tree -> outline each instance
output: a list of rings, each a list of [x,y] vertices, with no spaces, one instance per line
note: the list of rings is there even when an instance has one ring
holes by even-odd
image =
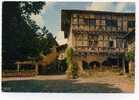
[[[55,37],[53,37],[52,33],[47,30],[45,26],[42,28],[40,28],[40,32],[36,33],[38,34],[38,40],[39,38],[38,42],[39,40],[39,46],[40,52],[44,54],[45,55],[50,52],[51,52],[51,50],[54,46],[58,46],[58,44]]]
[[[2,6],[2,64],[3,68],[10,67],[8,66],[12,67],[17,59],[20,60],[25,59],[30,56],[32,56],[33,57],[38,55],[39,53],[38,42],[36,33],[39,28],[39,26],[37,26],[35,22],[30,19],[30,15],[33,13],[35,14],[39,14],[40,12],[40,11],[45,3],[43,2],[3,2]]]

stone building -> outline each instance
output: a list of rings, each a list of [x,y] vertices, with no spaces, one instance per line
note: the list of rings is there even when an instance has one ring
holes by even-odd
[[[81,60],[83,64],[86,63],[91,67],[95,65],[99,66],[104,65],[109,65],[114,66],[112,65],[117,65],[125,71],[125,59],[123,55],[125,55],[128,45],[127,47],[127,42],[125,36],[135,29],[135,13],[122,13],[112,12],[96,11],[76,10],[62,10],[61,13],[61,30],[64,31],[64,37],[68,39],[68,46],[73,48],[75,52],[75,56],[76,54]],[[84,67],[85,70],[88,67]]]

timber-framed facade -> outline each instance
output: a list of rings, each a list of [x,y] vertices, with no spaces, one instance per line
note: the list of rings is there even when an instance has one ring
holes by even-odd
[[[106,63],[104,62],[108,62],[109,59],[116,59],[116,64],[119,66],[125,66],[125,60],[124,56],[120,56],[125,54],[127,51],[128,47],[128,43],[125,37],[134,30],[135,30],[135,13],[119,13],[113,12],[95,11],[75,10],[62,10],[61,21],[61,30],[64,31],[64,35],[68,40],[68,46],[73,48],[76,54],[76,55],[80,56],[83,62],[87,62],[89,63],[94,62],[98,62],[100,65]],[[135,37],[134,33],[133,36],[134,37]]]

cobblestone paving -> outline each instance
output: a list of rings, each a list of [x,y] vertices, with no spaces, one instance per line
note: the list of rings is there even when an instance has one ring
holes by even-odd
[[[133,80],[131,80],[124,75],[120,75],[116,73],[110,72],[96,72],[98,73],[93,73],[88,77],[84,77],[76,79],[70,80],[66,79],[66,75],[52,75],[40,76],[25,78],[3,78],[2,81],[2,91],[5,92],[43,92],[68,93],[130,93],[134,92],[134,84]]]

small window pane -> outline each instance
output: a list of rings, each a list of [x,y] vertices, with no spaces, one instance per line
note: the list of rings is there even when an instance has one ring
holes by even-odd
[[[135,27],[135,21],[128,21],[128,27],[133,28]]]

